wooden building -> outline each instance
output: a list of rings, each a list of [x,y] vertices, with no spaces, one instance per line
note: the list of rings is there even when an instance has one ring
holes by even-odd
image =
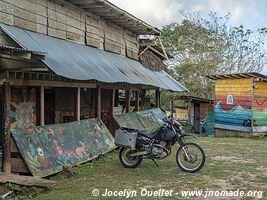
[[[175,116],[177,120],[182,121],[189,122],[191,127],[190,128],[192,133],[198,133],[202,135],[211,136],[213,135],[213,100],[201,98],[190,96],[181,96],[177,98],[176,97],[175,102],[173,99],[173,112],[175,112]]]
[[[141,99],[145,99],[145,91],[151,89],[156,90],[156,107],[159,107],[160,89],[164,89],[179,92],[187,90],[178,83],[161,68],[153,69],[148,62],[141,64],[140,59],[140,48],[139,35],[159,36],[160,32],[155,28],[105,0],[22,0],[16,1],[0,0],[0,65],[1,69],[0,73],[2,116],[1,142],[4,148],[4,172],[12,172],[12,152],[11,137],[10,133],[11,129],[28,129],[33,127],[59,123],[63,123],[96,117],[101,118],[112,133],[118,127],[113,117],[113,110],[118,100],[117,95],[119,90],[125,90],[125,102],[126,112],[130,112],[130,96],[135,98],[135,110],[138,111],[142,105]],[[161,62],[162,58],[157,59],[153,64]],[[151,63],[157,54],[153,53]]]
[[[267,132],[267,78],[265,75],[258,73],[244,73],[242,74],[218,75],[210,76],[208,77],[216,81],[215,94],[215,136],[248,136],[256,134],[266,134]]]

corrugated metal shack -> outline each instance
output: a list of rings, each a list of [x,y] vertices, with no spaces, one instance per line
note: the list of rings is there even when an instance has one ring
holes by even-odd
[[[112,141],[105,125],[112,134],[118,126],[113,117],[114,109],[118,103],[118,98],[119,91],[123,91],[125,95],[124,105],[126,112],[130,112],[131,98],[137,112],[144,104],[146,90],[151,89],[156,90],[156,108],[160,103],[160,89],[164,89],[178,92],[187,90],[161,69],[153,70],[147,62],[143,65],[140,58],[146,54],[140,54],[140,49],[139,35],[152,35],[156,37],[160,34],[157,29],[112,4],[105,0],[40,0],[36,1],[26,0],[14,1],[0,0],[0,28],[0,58],[1,102],[2,106],[1,143],[4,155],[3,170],[7,172],[28,172],[29,162],[25,165],[21,157],[30,161],[38,160],[31,169],[32,174],[45,170],[44,176],[57,171],[74,156],[77,163],[92,158],[100,153],[108,150]],[[91,144],[86,138],[75,134],[82,127],[83,131],[90,129],[90,134],[103,133],[107,139],[101,139],[101,134],[93,135],[95,143]],[[53,156],[61,161],[50,161],[46,156],[48,151],[45,146],[45,141],[50,141],[49,145],[55,149]],[[95,145],[96,152],[90,153],[86,144]],[[157,51],[150,51],[151,61],[158,56]],[[62,143],[62,136],[66,131],[69,139]],[[91,118],[97,118],[103,121],[96,120],[79,121]],[[67,143],[72,140],[76,141],[77,136],[81,138],[75,143]],[[73,146],[74,150],[66,149],[66,146]],[[11,132],[16,141],[15,145],[11,136]],[[164,58],[156,59],[158,64]],[[63,124],[69,122],[73,125]]]
[[[266,109],[267,105],[267,77],[260,73],[243,73],[239,74],[219,75],[208,76],[216,82],[215,95],[215,136],[249,136],[257,134],[267,134],[267,113]]]

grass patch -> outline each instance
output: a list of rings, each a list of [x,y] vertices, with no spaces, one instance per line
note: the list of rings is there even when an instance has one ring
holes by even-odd
[[[107,189],[112,191],[117,190],[129,189],[140,191],[141,188],[146,188],[151,190],[166,189],[173,190],[178,193],[184,190],[226,190],[241,189],[245,191],[254,190],[261,190],[265,196],[261,199],[267,198],[267,161],[266,156],[267,142],[267,138],[254,139],[242,138],[202,138],[198,141],[191,139],[189,140],[200,144],[203,148],[207,157],[206,164],[201,172],[194,174],[183,173],[177,166],[175,160],[175,153],[179,146],[175,146],[172,150],[172,155],[164,160],[158,161],[160,167],[156,167],[152,161],[146,159],[137,169],[127,169],[122,167],[118,159],[118,152],[113,152],[98,160],[75,167],[75,175],[70,177],[63,172],[48,178],[56,181],[56,184],[51,189],[42,192],[27,191],[25,198],[39,200],[62,199],[66,200],[79,199],[125,199],[125,197],[121,198],[106,198],[102,197],[94,198],[92,194],[93,189],[99,189],[101,194]],[[182,199],[178,194],[170,199]],[[138,197],[137,199],[152,199]],[[254,198],[245,198],[249,200]]]

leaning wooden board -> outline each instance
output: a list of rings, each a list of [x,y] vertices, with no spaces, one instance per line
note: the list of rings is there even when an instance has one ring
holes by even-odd
[[[12,133],[19,150],[31,173],[35,176],[43,177],[62,171],[64,165],[69,165],[73,166],[93,159],[102,154],[104,154],[115,148],[114,139],[102,121],[98,119],[90,119],[86,120],[83,120],[79,122],[74,122],[63,124],[48,125],[25,130],[12,129]]]
[[[154,109],[151,109],[133,113],[126,113],[122,114],[114,115],[114,119],[116,120],[120,127],[124,127],[136,129],[150,132],[154,131],[161,127],[163,123],[162,119],[164,118],[164,115],[162,111],[158,108]]]

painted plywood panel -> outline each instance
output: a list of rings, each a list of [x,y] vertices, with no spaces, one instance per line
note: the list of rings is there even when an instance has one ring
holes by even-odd
[[[255,82],[254,98],[253,109],[253,118],[254,124],[253,131],[256,132],[267,132],[267,83],[265,82]]]
[[[17,88],[19,89],[12,89],[11,102],[11,129],[18,128],[18,129],[22,129],[36,126],[36,92],[35,88],[27,89]]]
[[[90,119],[86,120],[83,120],[79,122],[74,122],[63,124],[58,124],[39,127],[31,129],[12,129],[12,135],[24,160],[26,163],[31,173],[35,176],[43,177],[62,171],[64,165],[69,165],[73,166],[93,159],[102,154],[104,154],[115,148],[114,139],[102,121],[98,119]]]
[[[176,116],[176,120],[187,121],[188,119],[188,109],[184,108],[176,108],[175,111]]]
[[[164,118],[164,115],[160,109],[151,109],[147,110],[138,112],[131,113],[127,113],[116,115],[114,117],[120,127],[124,127],[136,129],[146,131],[154,131],[161,127],[163,123],[162,119]]]
[[[214,118],[215,116],[214,109],[209,109],[208,112],[207,128],[207,135],[209,136],[213,136],[214,134],[214,122],[215,118]]]
[[[248,78],[246,79],[238,79],[216,80],[216,87],[215,110],[215,123],[214,127],[217,128],[232,130],[241,131],[245,131],[249,132],[253,129],[251,128],[252,114],[252,92],[251,88],[252,84],[252,80]],[[226,101],[228,96],[232,96],[233,100],[231,103]]]

